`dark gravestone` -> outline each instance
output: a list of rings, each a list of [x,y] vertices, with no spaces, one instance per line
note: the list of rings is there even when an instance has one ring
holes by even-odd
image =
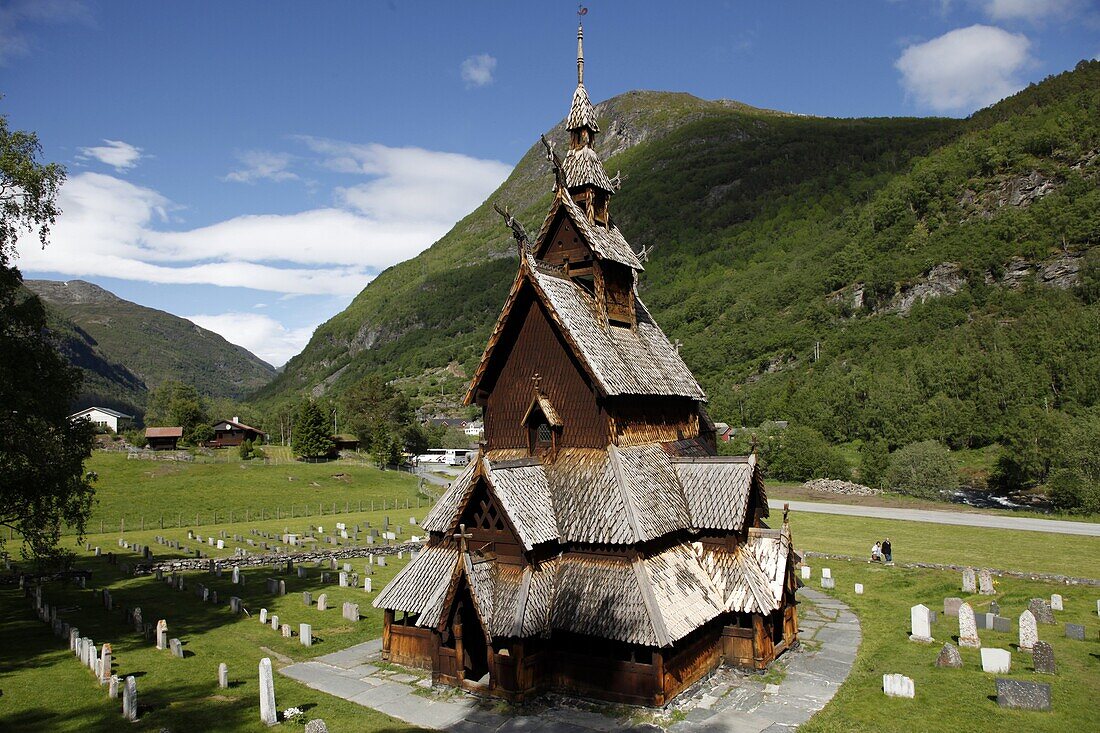
[[[1034,598],[1029,601],[1028,608],[1036,618],[1037,623],[1052,625],[1056,623],[1054,617],[1050,604],[1046,600],[1038,598]]]
[[[993,630],[998,632],[1011,633],[1012,629],[1012,622],[1010,618],[999,616],[994,616],[993,621]]]
[[[994,615],[990,613],[975,613],[976,628],[980,630],[992,630],[993,621]]]
[[[1085,628],[1083,625],[1068,623],[1065,626],[1065,634],[1066,638],[1082,641],[1085,639]]]
[[[945,643],[935,663],[937,667],[948,668],[962,668],[963,662],[959,650],[953,645],[949,643]]]
[[[944,615],[948,617],[958,617],[959,608],[963,602],[961,598],[956,597],[944,598]]]
[[[1044,683],[1036,683],[1003,678],[996,678],[997,702],[1002,707],[1028,710],[1047,711],[1051,710],[1051,685]]]
[[[989,612],[999,616],[1000,610],[999,604],[995,600],[990,603]]]
[[[1056,667],[1053,649],[1049,643],[1042,641],[1038,641],[1033,648],[1033,664],[1035,671],[1039,673],[1052,674],[1056,674]]]

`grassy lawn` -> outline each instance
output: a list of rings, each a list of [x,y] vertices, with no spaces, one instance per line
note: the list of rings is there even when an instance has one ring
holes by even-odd
[[[86,465],[86,469],[97,473],[96,490],[97,502],[88,525],[88,531],[117,530],[123,518],[127,529],[138,529],[144,517],[145,527],[159,527],[162,518],[165,526],[196,524],[195,519],[204,524],[212,522],[216,511],[220,522],[249,516],[317,515],[321,509],[326,515],[334,509],[357,508],[361,501],[365,507],[373,500],[380,509],[382,500],[416,503],[417,479],[409,474],[342,461],[316,464],[296,463],[273,465],[235,460],[228,463],[212,464],[165,461],[128,460],[124,454],[96,452]]]
[[[1100,538],[1026,531],[1016,531],[832,515],[791,511],[790,518],[794,541],[798,548],[828,553],[849,555],[859,558],[869,557],[871,544],[886,537],[891,538],[894,560],[900,562],[925,562],[968,565],[1006,570],[1055,573],[1077,577],[1100,578]],[[778,524],[778,513],[773,512],[773,524]]]
[[[1057,626],[1039,625],[1039,638],[1053,645],[1058,675],[1035,674],[1030,654],[1017,651],[1018,634],[979,630],[983,646],[1007,649],[1012,653],[1012,667],[1008,678],[1052,684],[1053,712],[1003,711],[995,701],[994,675],[982,672],[979,650],[962,648],[963,669],[939,669],[933,665],[944,641],[957,644],[958,621],[942,615],[943,597],[961,596],[979,612],[984,612],[993,596],[962,596],[960,573],[896,568],[860,563],[813,560],[815,587],[819,585],[820,566],[829,566],[836,581],[835,595],[848,603],[860,619],[864,639],[849,677],[832,701],[800,730],[810,733],[861,731],[912,733],[919,731],[1084,731],[1097,729],[1095,701],[1100,694],[1100,648],[1096,602],[1100,589],[1009,579],[998,580],[996,598],[1003,614],[1015,622],[1030,598],[1062,593],[1066,611],[1056,612]],[[910,607],[918,602],[941,612],[931,631],[936,642],[928,646],[908,641]],[[915,680],[916,699],[887,698],[881,691],[881,678],[884,673],[901,673]],[[1088,633],[1084,642],[1064,639],[1063,622],[1085,624]],[[856,581],[864,584],[865,592],[859,597],[853,592]]]

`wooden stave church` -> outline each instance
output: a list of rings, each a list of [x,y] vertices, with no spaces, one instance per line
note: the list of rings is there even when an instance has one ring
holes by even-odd
[[[567,120],[571,148],[563,162],[546,146],[557,177],[554,202],[533,243],[515,224],[521,256],[517,275],[465,399],[482,407],[486,434],[477,457],[451,485],[422,524],[431,533],[426,546],[376,597],[374,606],[384,609],[383,659],[432,671],[433,680],[518,702],[549,690],[633,704],[662,706],[721,663],[761,670],[797,642],[796,558],[785,514],[781,529],[767,528],[768,504],[756,457],[716,457],[715,429],[705,410],[705,394],[637,295],[637,273],[645,269],[610,217],[609,200],[617,189],[591,145],[600,127],[583,81],[583,30],[578,28],[578,83]]]

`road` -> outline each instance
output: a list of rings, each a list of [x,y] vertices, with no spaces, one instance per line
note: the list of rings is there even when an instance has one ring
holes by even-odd
[[[901,520],[965,526],[1067,534],[1100,537],[1100,523],[1077,522],[979,513],[851,505],[815,502],[770,500],[769,505],[772,511],[782,511],[784,503],[789,503],[792,511],[821,513],[895,520]]]

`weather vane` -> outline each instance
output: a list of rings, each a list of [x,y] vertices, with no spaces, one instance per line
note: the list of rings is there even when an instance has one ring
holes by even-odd
[[[588,13],[588,8],[584,7],[582,4],[578,4],[577,14],[579,18],[582,17]]]

